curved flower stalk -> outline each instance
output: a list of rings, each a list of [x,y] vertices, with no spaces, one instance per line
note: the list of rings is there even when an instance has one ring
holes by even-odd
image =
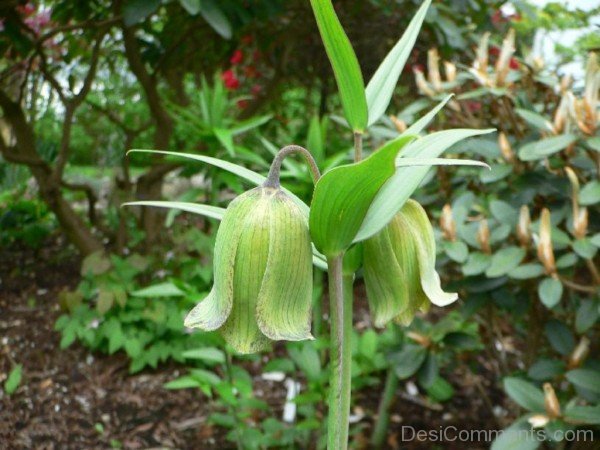
[[[440,285],[440,279],[435,269],[436,250],[433,229],[425,211],[419,203],[413,200],[408,200],[401,210],[381,232],[364,242],[364,275],[370,309],[375,326],[382,327],[392,319],[405,326],[411,323],[417,311],[421,310],[426,311],[429,307],[430,302],[438,306],[445,306],[457,300],[458,294],[444,292]]]
[[[312,339],[310,331],[312,295],[312,250],[306,217],[292,199],[278,187],[264,185],[244,193],[231,202],[224,215],[216,237],[214,260],[214,285],[209,295],[190,312],[185,320],[185,325],[208,331],[219,330],[227,342],[239,353],[252,353],[265,349],[271,340],[296,340]]]

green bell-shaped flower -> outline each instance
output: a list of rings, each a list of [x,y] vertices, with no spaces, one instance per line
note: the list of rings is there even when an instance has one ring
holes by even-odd
[[[239,353],[257,352],[268,346],[269,340],[303,340],[312,338],[310,331],[312,288],[312,251],[307,219],[298,206],[280,188],[263,186],[251,190],[239,196],[229,204],[217,233],[214,257],[214,284],[210,294],[187,315],[184,325],[208,331],[219,329],[226,341]]]
[[[435,269],[436,248],[433,229],[425,211],[417,201],[408,200],[403,207],[383,230],[364,242],[364,276],[371,315],[375,326],[382,327],[392,319],[405,326],[411,323],[417,310],[427,311],[430,302],[438,306],[445,306],[458,299],[457,293],[446,293],[441,289],[440,278]]]

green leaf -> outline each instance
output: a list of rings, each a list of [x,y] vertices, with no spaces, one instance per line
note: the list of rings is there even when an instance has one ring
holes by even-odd
[[[163,282],[165,283],[160,283],[132,292],[131,295],[135,297],[140,297],[144,298],[153,297],[176,297],[185,295],[185,293],[174,284],[170,282]]]
[[[557,279],[549,277],[542,280],[538,287],[538,294],[542,303],[548,308],[551,309],[559,303],[562,296],[563,291],[563,287],[561,282]]]
[[[591,205],[596,204],[600,202],[600,182],[596,180],[588,183],[582,188],[579,194],[579,203],[582,205]]]
[[[542,265],[535,263],[529,263],[527,264],[519,265],[519,266],[509,272],[508,271],[508,276],[513,279],[521,280],[535,278],[541,276],[545,271]]]
[[[178,0],[181,5],[189,14],[194,15],[198,14],[200,10],[200,4],[201,0]]]
[[[464,242],[460,241],[447,241],[443,243],[443,247],[447,255],[454,261],[460,263],[464,263],[467,259],[469,255],[468,248]]]
[[[490,166],[483,162],[474,160],[445,158],[412,158],[407,157],[405,158],[398,158],[396,161],[396,168],[404,167],[433,166],[473,166],[482,167],[490,169]]]
[[[432,0],[426,0],[413,17],[403,35],[385,58],[369,82],[366,91],[366,98],[368,106],[368,124],[369,126],[376,122],[385,112],[389,104],[401,73],[416,41],[418,35],[430,4]]]
[[[403,136],[387,144],[364,160],[356,163],[335,168],[324,174],[316,184],[310,210],[309,221],[310,231],[315,247],[326,256],[332,257],[345,251],[352,243],[374,198],[381,187],[395,172],[395,159],[401,148],[413,139],[413,136]]]
[[[572,243],[572,247],[576,254],[585,259],[592,259],[598,251],[597,247],[593,245],[589,239],[584,238],[582,239],[577,239]]]
[[[489,278],[496,278],[505,275],[520,265],[526,253],[524,249],[519,247],[511,246],[502,249],[493,254],[490,266],[486,271],[486,276]]]
[[[235,156],[235,149],[233,140],[233,136],[230,130],[225,129],[221,128],[214,128],[212,131],[219,141],[227,151],[230,156]]]
[[[378,192],[370,206],[357,234],[354,240],[356,242],[364,240],[372,236],[386,226],[417,188],[429,171],[431,167],[404,167],[396,169],[395,173],[386,181]],[[437,158],[448,148],[460,141],[469,137],[490,133],[495,130],[452,129],[433,133],[419,139],[406,146],[402,154],[403,157]]]
[[[537,381],[545,381],[550,380],[556,376],[562,374],[565,368],[565,364],[563,361],[555,359],[542,359],[535,362],[529,369],[527,373],[528,377]]]
[[[538,129],[542,131],[549,132],[553,132],[553,127],[551,123],[543,116],[535,112],[523,109],[518,108],[514,110],[518,115],[531,125]]]
[[[583,369],[575,369],[568,372],[565,375],[568,380],[577,386],[583,389],[591,391],[597,394],[600,394],[600,374],[597,370],[589,369],[581,368]]]
[[[506,377],[503,382],[506,393],[518,404],[529,411],[536,412],[545,412],[544,397],[543,391],[531,383],[519,378],[513,377]]]
[[[503,430],[494,441],[491,446],[491,450],[537,450],[541,444],[541,441],[537,439],[533,433],[531,433],[531,427],[526,420],[519,420],[511,425],[511,426]]]
[[[137,149],[132,149],[126,153],[142,153],[161,154],[168,155],[190,159],[198,161],[215,166],[234,174],[256,185],[261,185],[266,179],[266,177],[244,167],[224,160],[212,157],[201,155],[186,153],[159,150]],[[290,191],[284,188],[282,189],[290,196],[308,217],[308,206],[294,194]]]
[[[437,377],[433,383],[429,386],[426,389],[428,395],[433,401],[438,402],[444,402],[450,400],[454,394],[454,390],[451,384],[447,381],[441,377]]]
[[[600,315],[598,304],[593,300],[584,300],[581,304],[577,310],[575,324],[576,329],[577,333],[582,334],[589,330],[596,322]]]
[[[463,274],[466,276],[471,276],[478,275],[484,272],[489,266],[491,262],[491,256],[487,254],[480,252],[475,252],[470,254],[466,263],[462,267]]]
[[[570,134],[563,135],[552,137],[529,143],[521,147],[518,153],[519,157],[522,161],[532,161],[541,159],[556,153],[562,150],[577,140],[577,136]]]
[[[189,376],[184,376],[163,384],[165,388],[171,390],[185,389],[194,388],[199,388],[201,383],[193,377]]]
[[[569,355],[573,350],[575,346],[575,339],[569,328],[562,322],[554,319],[545,324],[545,333],[552,347],[558,352],[564,356]]]
[[[128,0],[123,7],[123,20],[126,26],[131,26],[143,21],[157,10],[161,2],[160,0]]]
[[[455,94],[451,94],[446,96],[442,101],[426,114],[415,122],[409,128],[405,130],[403,134],[420,134],[429,124],[437,114],[447,103]]]
[[[416,373],[426,359],[428,352],[424,347],[415,345],[406,345],[402,351],[396,354],[392,355],[392,365],[397,376],[401,379],[405,379]]]
[[[206,22],[221,36],[226,39],[230,39],[232,36],[232,29],[231,24],[218,5],[218,3],[213,0],[201,0],[199,9],[200,13]]]
[[[568,405],[565,409],[564,413],[565,419],[579,423],[585,424],[596,425],[600,425],[600,405],[594,406],[584,406]]]
[[[176,209],[197,214],[211,218],[221,220],[226,209],[223,208],[207,205],[186,202],[166,201],[137,201],[135,202],[130,202],[122,204],[122,206],[145,206],[165,208],[172,209]]]
[[[225,364],[225,353],[217,348],[211,347],[205,347],[201,348],[184,351],[182,354],[183,357],[187,359],[200,360],[209,363]]]
[[[323,139],[323,135],[321,122],[318,115],[312,116],[309,126],[307,136],[307,149],[310,151],[318,165],[321,165],[325,158],[325,143]]]
[[[586,144],[592,149],[598,152],[600,152],[600,137],[591,137],[586,140]]]
[[[23,368],[21,364],[16,364],[12,369],[7,378],[4,384],[4,389],[6,394],[10,395],[14,393],[20,385],[22,378],[22,370]]]
[[[341,25],[330,0],[311,0],[311,4],[322,39],[336,79],[346,119],[355,132],[362,132],[367,128],[368,114],[364,83],[360,67],[352,46]]]

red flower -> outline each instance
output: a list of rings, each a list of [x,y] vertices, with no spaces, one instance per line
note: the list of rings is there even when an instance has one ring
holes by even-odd
[[[241,42],[244,44],[248,45],[252,44],[252,43],[254,39],[252,35],[245,35],[241,38]]]
[[[230,57],[230,62],[232,65],[236,65],[241,63],[243,60],[244,59],[242,51],[238,49],[239,50],[235,50],[231,58]]]
[[[481,110],[481,102],[475,101],[469,101],[465,102],[468,109],[472,112],[477,112]]]
[[[248,100],[242,99],[240,100],[238,100],[237,103],[238,108],[243,109],[245,109],[248,105]]]
[[[497,26],[501,23],[506,21],[504,15],[503,15],[501,10],[496,10],[492,16],[491,19],[492,24],[496,26]]]
[[[221,77],[222,79],[226,88],[230,90],[234,90],[238,88],[239,88],[240,84],[239,80],[236,76],[232,70],[228,70],[222,73]]]
[[[495,56],[495,57],[499,56],[500,52],[500,48],[496,46],[491,46],[489,50],[489,55],[491,56]]]
[[[519,69],[519,65],[518,61],[514,58],[511,58],[509,62],[509,65],[510,69],[514,70],[518,70]]]

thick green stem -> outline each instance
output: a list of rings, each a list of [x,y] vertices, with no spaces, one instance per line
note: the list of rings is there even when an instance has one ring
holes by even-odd
[[[328,258],[329,288],[329,294],[331,325],[330,351],[331,369],[329,392],[328,439],[328,450],[346,450],[348,445],[349,419],[351,392],[351,344],[352,318],[352,277],[343,277],[343,254],[333,258]]]
[[[391,367],[387,372],[384,390],[379,404],[377,418],[371,439],[371,446],[373,449],[377,449],[381,448],[387,435],[387,433],[389,422],[389,410],[400,381]]]

